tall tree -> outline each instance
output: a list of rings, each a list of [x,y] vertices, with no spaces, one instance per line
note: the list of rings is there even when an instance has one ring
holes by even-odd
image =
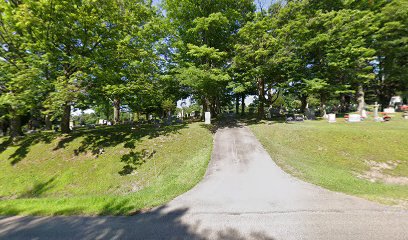
[[[157,83],[160,70],[159,60],[158,45],[162,44],[165,36],[165,23],[158,13],[156,8],[152,7],[150,3],[146,3],[143,1],[134,1],[126,0],[124,1],[117,1],[112,5],[108,19],[110,31],[109,41],[103,41],[100,48],[96,50],[94,71],[95,76],[94,81],[94,93],[100,96],[113,104],[114,114],[114,124],[120,123],[120,108],[122,104],[138,105],[131,101],[137,101],[137,95],[143,95]]]
[[[22,19],[18,15],[19,10],[26,6],[20,1],[2,1],[0,4],[0,90],[0,107],[6,113],[2,115],[3,120],[6,118],[10,120],[10,132],[12,137],[16,137],[22,135],[21,124],[21,117],[28,114],[31,108],[34,108],[38,103],[43,101],[47,87],[42,69],[44,64],[40,53],[31,48],[30,44],[32,37],[30,33],[25,30],[20,21]]]
[[[109,36],[111,30],[108,19],[110,10],[115,1],[111,0],[94,1],[90,0],[64,0],[42,1],[25,0],[15,11],[13,16],[16,25],[20,28],[23,35],[27,35],[31,37],[24,46],[28,47],[25,51],[38,53],[47,63],[44,70],[46,77],[52,81],[54,90],[50,95],[48,102],[49,111],[56,116],[61,118],[61,131],[65,133],[70,131],[69,125],[71,108],[86,98],[87,89],[91,86],[92,75],[89,71],[94,62],[93,53],[102,46],[104,41],[110,41]]]
[[[165,5],[168,15],[177,30],[177,35],[181,41],[177,46],[178,53],[178,65],[176,71],[176,75],[183,85],[190,89],[194,96],[203,106],[203,111],[210,111],[214,115],[220,112],[223,104],[223,97],[227,95],[226,87],[231,79],[226,69],[230,66],[232,56],[234,41],[239,28],[250,18],[250,15],[255,9],[253,2],[248,0],[224,0],[208,1],[176,0],[166,0]]]
[[[380,27],[375,37],[374,41],[377,51],[378,74],[376,88],[379,99],[383,106],[387,106],[392,96],[398,91],[408,91],[408,2],[404,0],[393,0],[380,9],[380,13],[377,15],[380,23]]]

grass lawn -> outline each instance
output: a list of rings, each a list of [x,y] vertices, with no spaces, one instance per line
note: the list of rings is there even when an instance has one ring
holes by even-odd
[[[328,189],[354,195],[386,204],[408,207],[408,121],[403,119],[398,115],[389,122],[379,123],[370,120],[360,123],[347,123],[342,119],[338,119],[337,123],[330,124],[325,121],[307,121],[303,123],[291,123],[265,122],[249,126],[276,163],[287,172],[306,181],[322,186]]]
[[[50,132],[29,135],[22,139],[16,144],[11,144],[7,138],[0,138],[0,215],[30,214],[39,215],[75,215],[79,214],[92,215],[104,215],[131,214],[138,210],[160,205],[189,190],[199,182],[205,173],[212,149],[212,134],[198,123],[162,127],[158,130],[152,126],[144,126],[139,129],[132,129],[128,126],[102,127],[79,130],[69,135],[62,135]]]

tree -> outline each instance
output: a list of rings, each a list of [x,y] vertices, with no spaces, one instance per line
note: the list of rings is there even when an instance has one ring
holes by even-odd
[[[408,36],[408,2],[403,0],[393,0],[380,9],[379,15],[378,13],[377,16],[380,23],[380,27],[375,35],[374,42],[377,52],[377,82],[374,86],[379,97],[380,102],[383,106],[387,106],[392,96],[398,91],[404,91],[408,90],[408,46],[407,42]]]
[[[22,35],[30,36],[23,45],[26,47],[25,52],[35,53],[43,59],[44,63],[42,70],[45,76],[52,84],[53,90],[49,96],[47,103],[48,110],[56,117],[61,117],[61,131],[65,133],[70,132],[69,125],[71,108],[76,105],[81,103],[87,96],[87,90],[91,87],[92,77],[90,70],[94,63],[93,55],[97,49],[102,47],[105,41],[110,41],[109,36],[111,32],[111,28],[107,19],[111,8],[116,1],[112,0],[104,0],[100,1],[84,0],[66,1],[68,0],[40,1],[26,0],[16,8],[13,17],[16,26],[20,28]]]
[[[104,41],[102,47],[96,51],[96,62],[94,83],[96,87],[96,94],[102,96],[112,103],[114,108],[114,124],[120,123],[120,107],[122,103],[128,103],[132,105],[131,101],[138,100],[133,96],[142,95],[141,92],[150,89],[158,80],[159,69],[158,45],[162,44],[162,40],[165,36],[165,31],[164,22],[160,17],[156,9],[149,4],[142,1],[137,2],[128,0],[126,1],[116,1],[111,8],[109,18],[110,34],[109,41]]]
[[[249,18],[249,14],[253,12],[255,8],[253,2],[248,0],[236,0],[198,1],[186,0],[180,1],[170,0],[166,0],[165,5],[168,16],[172,21],[177,32],[178,43],[176,44],[178,53],[177,58],[177,65],[174,71],[176,76],[185,87],[189,89],[194,96],[203,106],[203,111],[211,111],[212,115],[217,115],[221,110],[223,104],[224,98],[228,95],[226,86],[231,79],[226,69],[230,66],[233,49],[234,38],[238,30]]]
[[[21,117],[25,115],[40,102],[44,101],[44,96],[47,89],[47,85],[44,74],[41,70],[43,63],[38,53],[33,50],[28,43],[31,38],[30,34],[25,31],[24,27],[20,25],[19,18],[16,14],[20,8],[24,8],[25,5],[18,1],[3,2],[0,5],[0,34],[0,108],[2,108],[5,114],[2,117],[4,122],[6,118],[10,120],[10,133],[13,138],[22,135],[21,122]]]

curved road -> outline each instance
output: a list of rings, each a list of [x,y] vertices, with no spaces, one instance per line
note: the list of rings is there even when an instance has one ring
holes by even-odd
[[[354,197],[329,191],[296,179],[285,173],[275,164],[247,127],[237,126],[220,129],[216,134],[212,159],[204,179],[193,189],[165,205],[131,217],[0,217],[0,238],[9,239],[239,239],[374,239],[408,239],[408,211],[384,206]]]

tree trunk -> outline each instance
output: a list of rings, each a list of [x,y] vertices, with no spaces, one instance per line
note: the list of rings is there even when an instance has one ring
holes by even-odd
[[[45,116],[45,130],[51,130],[52,128],[52,123],[50,117],[49,113],[48,115],[47,113]]]
[[[343,113],[347,112],[347,108],[346,97],[343,93],[340,98],[340,112]]]
[[[301,113],[305,113],[305,110],[307,106],[307,102],[308,96],[306,95],[301,95],[300,97],[301,103],[301,107],[300,109]]]
[[[21,117],[17,115],[10,119],[10,136],[13,138],[20,137],[18,136],[23,136],[23,134],[21,124]]]
[[[7,134],[8,124],[6,120],[7,119],[4,119],[0,120],[0,128],[2,135],[0,136],[6,136]]]
[[[321,97],[320,109],[320,113],[321,117],[327,118],[325,117],[327,117],[326,108],[326,96],[322,94]]]
[[[203,121],[205,117],[205,112],[207,112],[209,107],[209,103],[210,104],[208,99],[206,97],[202,97],[203,110],[201,118]]]
[[[265,115],[264,105],[265,101],[265,84],[263,79],[261,78],[259,78],[258,81],[258,95],[259,99],[258,110],[258,119],[263,119]]]
[[[358,109],[359,114],[361,115],[363,110],[364,110],[365,106],[365,97],[364,99],[365,94],[364,91],[363,86],[364,85],[360,84],[359,83],[357,93]]]
[[[62,134],[63,133],[70,133],[71,131],[69,124],[70,124],[71,106],[71,104],[67,103],[65,103],[63,107],[63,114],[61,120],[60,126]]]
[[[116,125],[120,124],[120,99],[115,98],[113,102],[114,110],[114,124]]]
[[[211,103],[209,106],[211,115],[211,117],[215,117],[217,115],[216,108],[216,104],[215,103]]]
[[[236,97],[235,101],[236,99],[235,105],[235,107],[236,115],[240,114],[239,113],[239,100],[240,100],[238,95],[237,93],[235,99]]]
[[[242,94],[241,97],[241,115],[243,116],[245,113],[245,94]]]

